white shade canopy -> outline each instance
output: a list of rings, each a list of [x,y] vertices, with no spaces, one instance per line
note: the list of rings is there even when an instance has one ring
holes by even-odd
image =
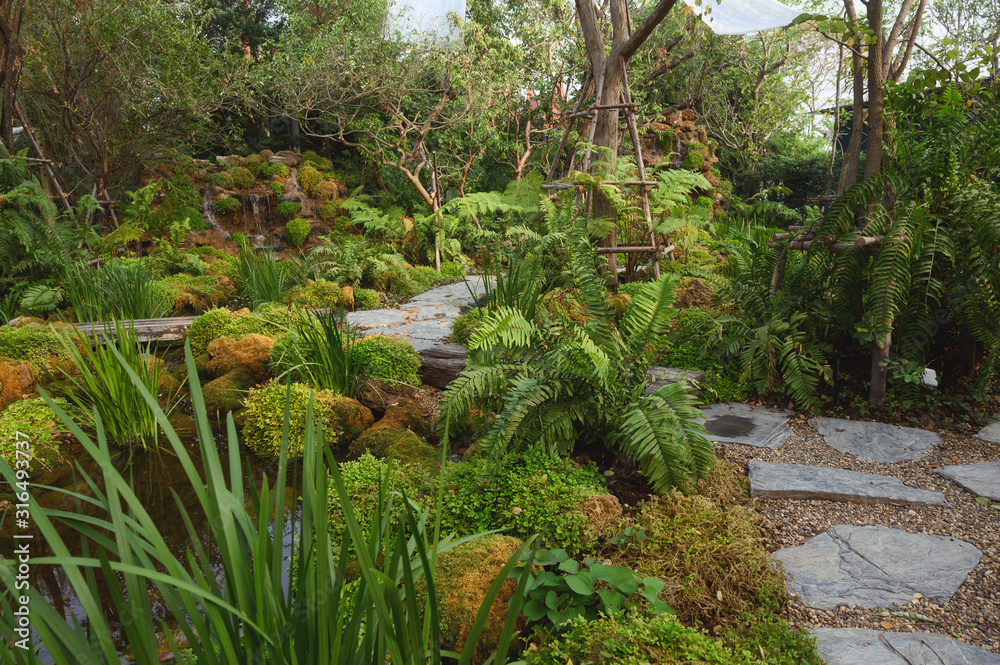
[[[683,0],[687,5],[692,7],[695,13],[701,16],[712,31],[721,35],[731,35],[746,34],[790,25],[803,12],[780,3],[775,0],[700,0],[696,5],[696,0]]]
[[[466,0],[392,0],[389,5],[388,19],[387,23],[390,30],[405,33],[413,32],[433,36],[440,40],[448,41],[453,37],[452,30],[447,18],[449,13],[453,12],[463,19],[466,11]]]

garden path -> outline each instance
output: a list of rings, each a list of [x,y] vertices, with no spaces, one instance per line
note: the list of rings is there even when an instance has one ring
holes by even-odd
[[[1000,424],[995,423],[973,437],[874,423],[828,418],[806,420],[790,411],[740,404],[722,404],[704,408],[706,426],[723,457],[747,465],[752,494],[766,500],[760,504],[768,543],[785,570],[790,595],[789,621],[809,627],[817,640],[819,652],[829,665],[1000,664],[1000,550],[998,546],[1000,507],[989,500],[1000,500]]]
[[[486,279],[481,276],[468,276],[466,281],[435,287],[394,308],[350,312],[346,316],[346,321],[356,326],[359,332],[365,335],[377,334],[403,337],[410,341],[418,352],[447,342],[451,335],[453,323],[464,307],[472,305],[474,301],[486,294]]]

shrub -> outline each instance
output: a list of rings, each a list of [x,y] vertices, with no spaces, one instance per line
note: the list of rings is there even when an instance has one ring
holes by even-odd
[[[421,365],[420,358],[413,346],[408,340],[402,338],[371,335],[353,344],[347,351],[351,364],[357,368],[358,373],[374,378],[390,381],[395,381],[415,386],[420,384],[418,375]]]
[[[247,238],[245,234],[241,232],[233,232],[230,237],[231,240],[241,246],[247,243]]]
[[[244,167],[237,167],[231,171],[233,186],[237,189],[251,189],[255,183],[255,178],[252,172],[248,169]]]
[[[263,169],[262,176],[270,178],[276,177],[283,178],[287,178],[290,173],[288,166],[283,163],[277,163],[275,164],[270,164]]]
[[[296,291],[291,294],[288,300],[289,303],[305,309],[336,308],[343,305],[343,288],[339,284],[322,279],[308,280]]]
[[[464,535],[491,529],[505,529],[508,534],[522,538],[541,532],[543,546],[564,549],[574,554],[583,551],[588,528],[588,518],[578,509],[587,496],[606,493],[603,479],[593,464],[578,467],[568,460],[535,451],[521,455],[511,454],[499,461],[483,458],[448,466],[444,472],[445,495],[442,510],[442,529]]]
[[[258,176],[262,174],[263,170],[269,166],[267,159],[258,154],[254,154],[246,157],[244,161],[245,166],[254,176]]]
[[[231,174],[222,172],[224,173],[213,173],[208,176],[209,181],[214,185],[223,189],[233,189],[233,179]]]
[[[309,222],[301,218],[295,218],[286,224],[285,231],[285,236],[289,243],[294,247],[301,247],[307,238],[310,231],[310,227]]]
[[[464,268],[453,262],[449,261],[445,261],[441,263],[440,274],[445,277],[454,278],[463,278],[467,274]]]
[[[380,293],[372,289],[358,287],[354,289],[354,304],[356,310],[370,310],[382,308],[382,298]]]
[[[373,419],[370,411],[353,400],[339,395],[329,390],[315,390],[306,384],[290,383],[290,395],[286,384],[276,381],[263,388],[250,390],[245,402],[244,414],[246,418],[243,432],[247,446],[258,455],[267,459],[275,459],[279,457],[286,404],[289,412],[288,432],[288,455],[290,460],[302,457],[307,411],[311,398],[313,402],[313,422],[319,426],[327,443],[336,447],[357,437],[365,423],[370,426]],[[353,411],[361,411],[348,416],[344,415]]]
[[[296,201],[282,201],[278,203],[276,208],[279,218],[284,219],[289,219],[293,217],[301,210],[302,204]]]
[[[452,342],[467,345],[472,336],[479,327],[484,316],[487,310],[483,309],[476,309],[457,317],[453,323],[452,334],[450,340]]]
[[[66,431],[64,426],[59,422],[51,408],[39,398],[24,400],[17,400],[0,413],[0,457],[13,468],[24,468],[16,462],[27,458],[30,474],[36,474],[44,469],[50,469],[60,460],[59,445],[55,435]],[[21,448],[20,457],[15,448],[17,440],[28,441],[28,449]],[[59,397],[54,400],[64,410],[69,410],[69,403]]]
[[[283,182],[279,181],[274,181],[269,184],[269,191],[271,196],[276,199],[279,199],[283,196],[285,187]]]
[[[328,159],[320,156],[314,151],[308,150],[303,153],[303,163],[314,165],[317,170],[322,171],[330,171],[333,167],[332,162]]]
[[[226,197],[220,199],[215,202],[216,212],[221,216],[226,216],[240,208],[241,204],[238,198],[230,197]]]
[[[417,465],[394,462],[388,476],[389,462],[367,453],[355,460],[341,463],[339,467],[346,491],[362,531],[367,537],[371,532],[371,516],[378,510],[380,481],[387,478],[386,491],[402,493],[413,499],[425,488],[429,480],[427,472]],[[329,528],[332,542],[340,542],[346,534],[343,512],[335,487],[330,484]],[[394,533],[399,530],[408,531],[403,522],[403,503],[401,497],[395,497],[390,519],[390,527]]]
[[[223,327],[220,336],[225,336],[237,341],[250,334],[257,334],[273,336],[282,330],[288,323],[289,317],[286,309],[281,304],[277,304],[277,309],[266,313],[256,312],[242,316],[234,316],[230,322]]]
[[[541,641],[539,648],[526,651],[521,655],[529,665],[565,665],[571,663],[630,665],[644,665],[651,662],[666,665],[694,663],[701,665],[749,665],[744,654],[736,655],[722,644],[700,630],[682,625],[675,616],[665,615],[645,617],[635,611],[620,617],[604,617],[592,622],[580,617],[569,622],[560,634]]]
[[[703,152],[691,150],[693,151],[688,152],[684,158],[683,165],[684,168],[690,171],[701,172],[703,167],[705,158]]]
[[[443,279],[442,274],[430,266],[413,266],[407,271],[407,275],[417,291],[414,295],[424,292]]]
[[[308,163],[304,163],[300,168],[298,174],[298,182],[301,189],[308,194],[312,195],[315,187],[323,180],[323,175],[312,165]]]
[[[223,336],[223,331],[234,319],[232,312],[227,309],[213,309],[206,312],[194,320],[188,330],[186,337],[191,346],[193,355],[198,356],[206,352],[209,343],[216,338]]]

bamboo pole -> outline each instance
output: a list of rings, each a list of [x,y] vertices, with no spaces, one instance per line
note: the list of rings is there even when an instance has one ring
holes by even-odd
[[[22,110],[19,103],[15,101],[14,108],[19,120],[22,124],[24,132],[43,166],[47,174],[51,180],[62,203],[67,212],[72,212],[72,208],[51,166],[51,161],[47,159],[33,136],[25,115]]]
[[[632,102],[626,64],[622,56],[621,62],[623,81],[623,94],[625,101],[626,117],[636,155],[637,167],[639,182],[647,182],[642,151],[635,118],[635,106]],[[653,271],[654,279],[659,279],[660,275],[659,266],[659,258],[656,248],[656,241],[648,199],[648,191],[645,185],[640,188],[643,213],[649,230],[650,245],[653,249]]]

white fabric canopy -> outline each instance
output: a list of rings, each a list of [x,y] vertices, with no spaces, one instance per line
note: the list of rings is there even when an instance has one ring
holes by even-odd
[[[440,40],[448,41],[454,37],[447,17],[450,12],[456,13],[459,17],[464,18],[466,10],[465,0],[396,0],[390,3],[387,23],[390,30],[405,33],[413,32],[432,35],[436,36]]]
[[[716,34],[725,35],[746,34],[786,26],[804,12],[779,3],[775,0],[701,0],[696,6],[696,0],[682,0],[699,15]]]

